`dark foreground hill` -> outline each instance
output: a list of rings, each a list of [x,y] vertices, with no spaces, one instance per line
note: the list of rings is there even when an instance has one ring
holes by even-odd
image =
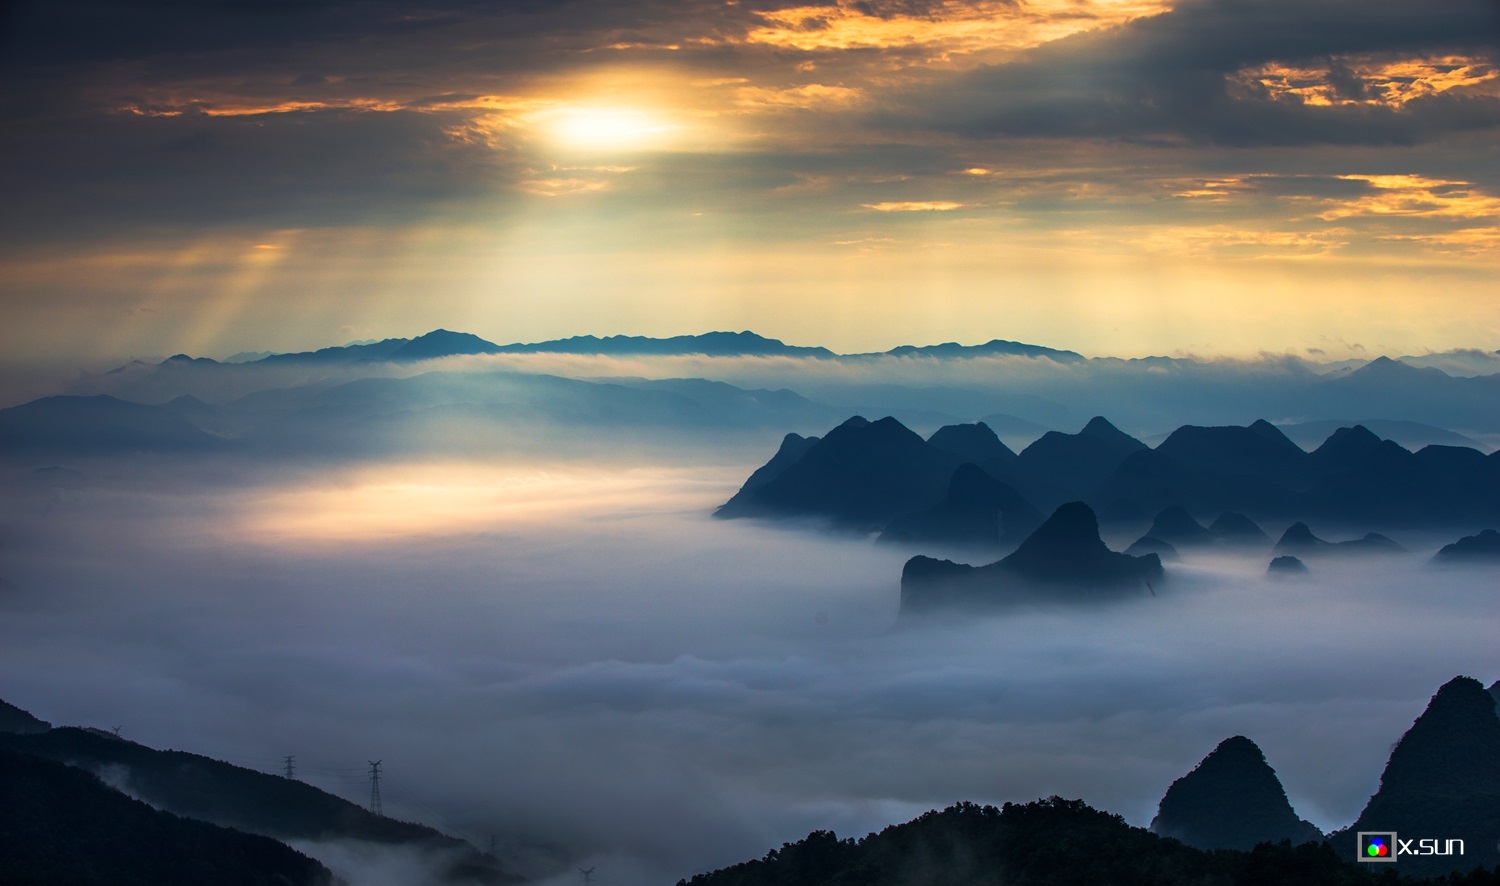
[[[1242,736],[1234,736],[1220,743],[1194,770],[1171,784],[1149,829],[1163,836],[1172,837],[1197,848],[1250,850],[1259,844],[1289,840],[1293,845],[1322,841],[1323,835],[1314,825],[1297,817],[1277,776],[1254,741]]]
[[[0,883],[34,886],[115,886],[126,883],[148,886],[263,886],[322,886],[333,883],[332,874],[320,863],[275,840],[162,812],[103,783],[97,776],[76,767],[0,748]]]
[[[962,803],[858,839],[839,839],[833,832],[819,831],[757,859],[680,881],[678,886],[965,886],[976,883],[1014,886],[1107,886],[1114,883],[1156,886],[1269,886],[1331,886],[1412,883],[1393,872],[1378,879],[1356,864],[1338,856],[1329,844],[1264,844],[1250,851],[1203,851],[1129,825],[1119,816],[1093,809],[1081,801],[1054,797],[1025,804],[1006,804],[1001,808]],[[1447,884],[1500,884],[1500,871],[1440,878],[1429,882]]]
[[[203,756],[176,751],[163,751],[90,730],[65,727],[32,734],[0,733],[0,748],[92,771],[109,770],[122,778],[134,795],[156,807],[181,816],[282,840],[356,840],[424,850],[447,860],[441,875],[454,883],[507,884],[521,881],[469,844],[425,826],[384,817],[300,781],[257,772]]]
[[[1403,871],[1434,872],[1500,864],[1500,732],[1495,699],[1477,679],[1457,677],[1443,685],[1393,750],[1380,780],[1379,789],[1353,824],[1331,838],[1341,854],[1354,852],[1354,842],[1358,831],[1394,831],[1403,839],[1462,839],[1465,848],[1461,856],[1400,855],[1397,859]]]

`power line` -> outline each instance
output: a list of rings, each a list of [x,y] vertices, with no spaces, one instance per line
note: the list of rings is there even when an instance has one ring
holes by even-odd
[[[372,813],[378,815],[383,815],[380,792],[380,766],[383,761],[368,761],[370,766],[371,795],[369,808]]]

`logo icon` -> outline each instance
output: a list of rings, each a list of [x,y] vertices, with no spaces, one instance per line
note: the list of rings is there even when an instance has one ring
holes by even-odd
[[[1361,862],[1396,862],[1398,844],[1396,832],[1358,832],[1358,853],[1357,860]]]

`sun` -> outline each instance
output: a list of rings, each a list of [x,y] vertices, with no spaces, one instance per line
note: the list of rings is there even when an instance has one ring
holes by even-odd
[[[660,115],[638,109],[605,107],[575,106],[560,108],[549,115],[548,128],[556,141],[569,149],[595,151],[648,150],[667,147],[680,128]]]

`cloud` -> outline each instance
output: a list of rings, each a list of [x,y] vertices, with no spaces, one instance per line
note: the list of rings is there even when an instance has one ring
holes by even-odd
[[[1477,83],[1491,80],[1493,37],[1500,28],[1493,6],[1476,0],[1455,0],[1432,9],[1395,2],[1368,3],[1201,0],[1109,30],[1092,31],[1046,44],[1010,62],[959,75],[933,89],[918,90],[904,113],[882,118],[888,122],[914,120],[931,127],[979,137],[1071,137],[1234,145],[1397,144],[1431,141],[1449,134],[1500,126],[1500,98],[1460,87],[1465,76]],[[1335,88],[1326,77],[1343,78],[1344,89],[1357,91],[1355,76],[1386,101],[1328,101]],[[1325,86],[1295,87],[1297,65],[1321,65]],[[1369,69],[1360,74],[1331,59],[1352,59]]]
[[[1250,734],[1268,753],[1302,814],[1327,828],[1349,822],[1370,792],[1388,750],[1438,685],[1456,672],[1492,678],[1488,582],[1458,573],[1434,580],[1419,561],[1320,566],[1316,586],[1267,584],[1261,559],[1190,559],[1151,602],[1096,610],[1034,611],[964,624],[891,631],[902,553],[855,540],[706,517],[751,466],[636,466],[636,485],[616,490],[599,465],[390,464],[347,470],[308,465],[244,471],[224,463],[193,468],[125,462],[97,466],[63,496],[44,491],[6,498],[0,652],[5,698],[55,722],[122,727],[124,736],[277,772],[290,752],[307,780],[362,803],[364,760],[384,759],[386,810],[449,828],[476,842],[558,847],[573,859],[600,858],[616,882],[659,882],[752,857],[818,827],[854,836],[955,800],[1022,801],[1056,792],[1083,797],[1143,825],[1166,786],[1228,734]],[[348,520],[393,480],[430,488],[428,529],[391,532]],[[561,509],[477,510],[442,490],[462,486],[500,497],[544,491]],[[326,519],[345,530],[335,537],[251,531],[268,510],[302,521]],[[361,849],[316,848],[359,876]],[[1425,552],[1441,540],[1402,538]]]

